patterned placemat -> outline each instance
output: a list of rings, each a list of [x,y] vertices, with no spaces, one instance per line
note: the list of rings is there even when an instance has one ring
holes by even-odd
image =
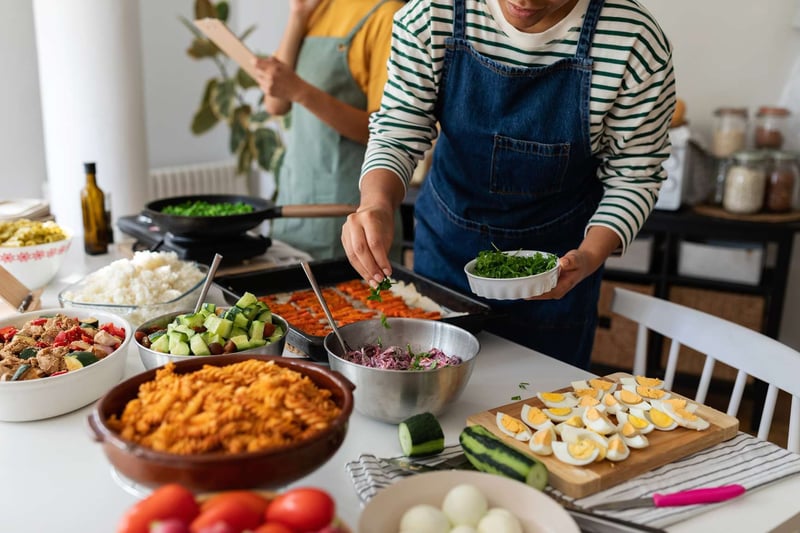
[[[655,493],[661,493],[732,484],[739,484],[752,491],[787,477],[800,474],[800,456],[769,442],[761,441],[750,435],[740,432],[736,437],[707,449],[606,490],[581,499],[572,499],[553,489],[548,489],[556,497],[571,501],[579,507],[588,507],[605,502],[650,496]],[[367,502],[379,491],[395,481],[413,473],[393,465],[371,454],[362,454],[355,460],[345,464],[357,494],[363,503]],[[708,511],[723,503],[685,506],[681,507],[644,508],[613,511],[599,511],[597,513],[659,528],[685,520],[692,516]],[[420,464],[435,465],[441,463],[461,453],[460,445],[448,446],[443,453],[434,457],[413,461]]]

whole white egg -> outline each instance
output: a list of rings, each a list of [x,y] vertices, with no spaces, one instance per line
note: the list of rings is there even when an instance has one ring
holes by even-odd
[[[475,527],[488,509],[488,503],[483,493],[476,486],[469,484],[460,484],[449,490],[443,501],[442,510],[453,526],[465,525]]]
[[[477,528],[477,533],[523,533],[522,526],[514,514],[504,508],[492,508],[480,521]]]
[[[442,510],[432,505],[424,504],[418,504],[408,509],[403,515],[400,522],[400,533],[449,533],[450,529],[450,524],[447,517]]]

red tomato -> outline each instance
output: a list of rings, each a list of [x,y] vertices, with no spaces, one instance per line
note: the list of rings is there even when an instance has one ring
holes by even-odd
[[[280,523],[274,522],[266,522],[254,530],[253,533],[295,533],[294,530]]]
[[[222,492],[213,496],[201,503],[200,510],[203,512],[226,500],[236,500],[250,507],[261,517],[269,504],[269,499],[255,492],[247,490],[235,490],[231,491]]]
[[[332,497],[323,490],[309,487],[292,489],[276,497],[266,509],[265,517],[268,522],[272,521],[282,523],[297,531],[316,531],[330,524],[335,514],[335,503]]]
[[[192,492],[178,484],[167,484],[158,488],[146,498],[136,504],[126,511],[117,527],[117,533],[148,533],[151,523],[161,520],[176,519],[188,524],[199,514],[199,507]]]
[[[201,512],[190,524],[190,532],[197,533],[209,526],[222,522],[226,523],[233,530],[237,532],[241,532],[248,529],[253,529],[258,526],[263,522],[263,515],[241,501],[234,499],[223,500]]]

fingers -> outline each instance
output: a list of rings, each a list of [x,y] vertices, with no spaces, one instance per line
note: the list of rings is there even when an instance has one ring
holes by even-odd
[[[391,245],[392,233],[387,234],[382,228],[393,228],[393,221],[390,216],[381,213],[372,211],[361,211],[349,215],[342,229],[342,242],[348,259],[357,272],[373,287],[386,277],[391,275],[391,265],[387,251]]]
[[[562,256],[559,260],[560,271],[557,284],[554,288],[547,292],[535,297],[529,298],[529,300],[541,300],[560,299],[576,286],[586,275],[582,267],[584,262],[582,258],[581,253],[577,250],[571,250]]]

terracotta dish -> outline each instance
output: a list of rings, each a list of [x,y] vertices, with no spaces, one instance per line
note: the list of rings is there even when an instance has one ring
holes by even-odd
[[[195,492],[201,492],[253,488],[275,489],[299,479],[320,467],[338,450],[346,435],[349,417],[353,408],[353,384],[338,373],[310,362],[257,354],[231,354],[219,356],[206,356],[175,363],[175,373],[186,373],[201,369],[205,365],[223,366],[250,359],[269,361],[307,376],[319,387],[329,389],[336,404],[341,408],[341,412],[328,429],[308,440],[273,450],[233,454],[227,453],[212,453],[193,455],[181,455],[156,451],[121,438],[106,422],[111,414],[121,414],[128,402],[137,396],[140,384],[154,380],[157,369],[148,370],[124,381],[112,389],[96,403],[89,417],[88,422],[96,440],[101,443],[108,460],[119,473],[137,483],[150,487],[172,482],[181,484]]]

